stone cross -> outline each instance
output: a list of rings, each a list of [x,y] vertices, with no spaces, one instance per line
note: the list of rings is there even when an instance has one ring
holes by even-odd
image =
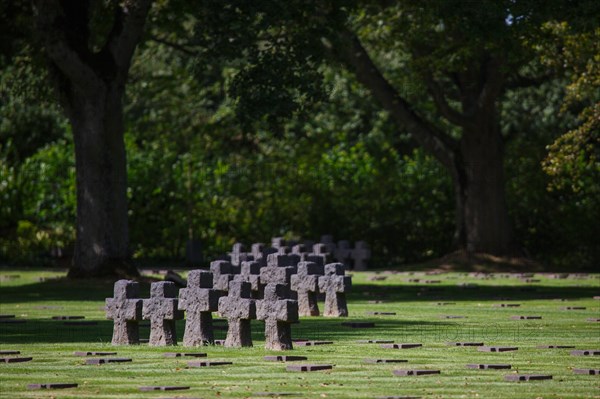
[[[324,276],[319,276],[319,291],[325,293],[325,301],[324,316],[339,317],[343,317],[348,316],[347,306],[345,293],[349,291],[351,287],[351,279],[349,276],[345,276],[345,266],[341,263],[326,264],[324,270]]]
[[[317,316],[320,314],[317,301],[318,287],[319,287],[318,282],[319,276],[324,274],[324,266],[311,262],[299,262],[298,267],[297,274],[291,276],[291,290],[296,291],[298,296],[299,316]]]
[[[331,254],[335,253],[336,245],[332,235],[323,235],[321,238],[321,243],[325,244],[326,251]]]
[[[292,254],[296,254],[300,255],[305,253],[307,252],[306,247],[304,244],[297,244],[292,247]]]
[[[352,251],[352,255],[351,256],[354,262],[354,270],[361,271],[366,270],[367,262],[371,257],[371,252],[368,245],[365,241],[358,241],[355,243],[355,247]]]
[[[126,345],[139,344],[139,322],[142,318],[142,299],[139,298],[139,283],[128,280],[120,280],[114,283],[114,298],[106,298],[106,307],[107,319],[113,319],[114,323],[112,341],[112,345]]]
[[[149,342],[149,346],[159,346],[176,345],[177,341],[175,321],[183,318],[183,312],[178,310],[177,289],[175,283],[162,281],[163,282],[155,282],[151,284],[150,299],[143,299],[143,309],[142,313],[143,319],[149,319],[151,322],[151,328]]]
[[[243,244],[239,243],[235,243],[232,248],[232,252],[228,254],[231,260],[232,265],[237,266],[239,266],[240,262],[240,255],[244,254],[243,248]]]
[[[260,282],[260,277],[261,263],[254,261],[243,261],[241,264],[241,272],[239,275],[235,275],[233,281],[240,281],[249,282],[251,285],[252,296],[255,298],[261,297],[262,286]]]
[[[264,245],[263,243],[253,243],[251,247],[251,253],[253,256],[255,260],[262,258]]]
[[[263,267],[260,271],[260,280],[262,284],[267,284],[274,283],[288,285],[289,287],[291,276],[296,273],[296,268],[292,266],[288,255],[270,254],[267,258],[267,267]]]
[[[186,311],[186,316],[185,329],[183,341],[183,346],[196,346],[214,343],[214,337],[211,312],[217,311],[220,293],[212,288],[213,284],[213,276],[211,272],[202,270],[191,270],[188,275],[188,281],[187,288],[179,290],[179,298],[178,309]]]
[[[235,272],[234,268],[230,262],[221,260],[213,261],[210,265],[210,270],[213,275],[213,288],[217,290],[221,291],[221,295],[225,295],[227,291],[229,286],[229,282],[234,279]]]
[[[342,240],[338,242],[337,247],[334,252],[334,256],[337,261],[343,263],[347,265],[352,253],[352,250],[350,246],[350,242],[346,240]]]
[[[313,245],[313,249],[311,254],[309,255],[314,256],[322,257],[323,259],[323,264],[326,264],[329,260],[331,256],[331,253],[329,253],[325,244],[321,243],[318,243]]]
[[[278,284],[268,284],[265,288],[264,299],[257,302],[257,319],[265,321],[265,349],[272,350],[286,350],[293,349],[291,335],[291,328],[290,323],[298,321],[298,302],[289,299],[289,290],[286,285]]]
[[[283,237],[273,237],[271,240],[271,246],[278,249],[283,246],[285,246],[285,241]]]
[[[241,281],[233,281],[229,283],[229,290],[228,295],[219,299],[219,314],[228,319],[228,330],[224,346],[229,347],[247,347],[252,346],[251,330],[250,319],[256,319],[256,305],[254,300],[250,298],[251,294],[251,287],[250,283]]]

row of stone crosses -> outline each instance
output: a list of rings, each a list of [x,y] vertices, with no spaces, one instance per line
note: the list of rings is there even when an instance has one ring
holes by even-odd
[[[228,330],[223,346],[236,347],[252,346],[250,323],[252,319],[264,320],[265,324],[265,349],[282,350],[292,349],[291,323],[298,322],[299,316],[316,316],[320,314],[317,301],[319,293],[325,295],[324,317],[346,317],[348,313],[345,295],[351,287],[351,277],[345,275],[344,263],[331,263],[324,265],[319,262],[301,261],[299,255],[272,253],[254,260],[241,262],[239,266],[222,260],[212,262],[209,270],[193,270],[188,273],[187,287],[179,290],[175,283],[168,281],[151,283],[150,299],[139,299],[139,283],[127,280],[118,280],[114,286],[114,297],[106,299],[107,318],[114,321],[112,345],[130,345],[139,343],[139,322],[143,319],[150,320],[149,346],[177,345],[175,321],[183,318],[183,311],[187,312],[183,342],[184,346],[198,346],[214,343],[212,312],[216,312],[228,320]]]
[[[267,255],[273,253],[299,255],[301,261],[312,261],[317,263],[326,264],[333,260],[345,264],[348,269],[352,265],[354,270],[361,271],[366,270],[367,262],[371,256],[371,252],[368,244],[364,241],[357,241],[352,249],[348,240],[341,240],[335,243],[331,235],[323,235],[319,243],[315,243],[311,241],[304,241],[303,243],[287,242],[281,237],[273,237],[271,240],[271,247],[267,247],[262,243],[255,243],[251,245],[251,251],[248,252],[244,251],[244,246],[240,243],[235,243],[231,251],[223,259],[228,260],[235,266],[239,266],[241,262],[250,260],[265,261]]]

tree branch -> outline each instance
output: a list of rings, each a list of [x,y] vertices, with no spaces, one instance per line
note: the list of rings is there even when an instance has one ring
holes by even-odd
[[[400,96],[378,69],[356,35],[348,30],[339,34],[343,42],[339,56],[353,71],[360,82],[367,87],[375,98],[390,114],[396,123],[407,128],[409,132],[422,147],[448,168],[454,168],[457,151],[457,145],[456,141],[419,116],[405,99]]]
[[[113,27],[109,35],[104,50],[108,50],[112,56],[118,70],[118,74],[124,83],[134,51],[141,37],[147,15],[151,7],[152,0],[126,0],[117,6],[115,20]]]
[[[183,53],[190,56],[197,56],[199,53],[195,51],[189,49],[184,46],[167,40],[159,37],[155,35],[151,35],[150,34],[149,39],[153,41],[164,45],[168,47],[170,47]]]
[[[65,23],[60,24],[60,19],[64,19],[61,6],[57,0],[33,0],[32,2],[37,33],[44,45],[47,53],[50,59],[61,73],[71,82],[81,87],[89,86],[90,84],[98,81],[98,78],[93,68],[84,61],[85,57],[68,43],[67,33],[63,27]]]
[[[432,96],[437,109],[446,119],[452,123],[463,127],[472,123],[472,119],[450,106],[439,84],[434,80],[432,76],[428,74],[425,77],[427,85]]]

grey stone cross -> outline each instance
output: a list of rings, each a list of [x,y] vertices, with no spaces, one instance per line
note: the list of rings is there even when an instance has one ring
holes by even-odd
[[[251,294],[251,287],[250,283],[241,281],[233,281],[229,283],[229,290],[228,295],[219,299],[219,314],[228,319],[228,330],[224,346],[229,347],[247,347],[252,346],[251,329],[251,320],[256,318],[256,308],[255,301],[250,298]]]
[[[311,262],[299,262],[298,267],[297,274],[291,276],[291,290],[296,291],[298,296],[299,316],[317,316],[320,314],[317,301],[317,297],[319,285],[318,282],[319,276],[324,274],[324,266]]]
[[[128,280],[120,280],[114,283],[114,298],[106,298],[106,307],[107,319],[112,319],[114,323],[112,341],[112,345],[126,345],[139,344],[139,322],[142,318],[142,300],[139,296],[139,283]]]
[[[176,345],[177,341],[175,321],[183,318],[183,312],[178,310],[177,287],[173,282],[156,282],[151,284],[150,299],[143,299],[143,310],[142,314],[143,318],[151,321],[149,344],[151,346],[157,346]]]
[[[354,270],[361,271],[366,270],[367,262],[371,257],[371,253],[370,249],[368,245],[365,241],[357,241],[353,250],[351,256],[354,262]]]
[[[251,289],[253,297],[256,298],[260,297],[260,295],[262,288],[260,281],[260,274],[261,266],[259,262],[253,261],[243,261],[241,264],[241,273],[235,276],[233,281],[243,281],[251,283]]]
[[[235,270],[230,262],[221,260],[213,261],[210,265],[210,270],[213,275],[213,288],[217,290],[221,291],[221,295],[225,295],[228,289],[230,280],[233,280],[235,274]]]
[[[290,323],[298,321],[298,302],[289,299],[289,288],[285,285],[272,283],[265,287],[264,299],[257,302],[257,319],[265,321],[265,348],[269,350],[286,350],[293,349]]]
[[[288,285],[289,287],[291,276],[296,273],[296,268],[291,265],[291,260],[288,255],[274,254],[270,254],[267,258],[267,267],[263,267],[260,271],[260,280],[262,284],[267,284],[274,283]]]
[[[196,346],[214,343],[214,337],[211,311],[218,311],[218,301],[221,294],[212,288],[213,284],[213,276],[211,272],[202,270],[191,270],[188,275],[188,281],[187,288],[179,290],[179,298],[178,309],[186,311],[186,316],[185,329],[183,341],[183,346]]]
[[[349,276],[345,276],[345,266],[341,263],[333,263],[325,265],[324,276],[319,276],[319,291],[325,293],[325,301],[324,316],[339,317],[343,317],[348,316],[348,312],[345,293],[349,291],[351,287],[351,279]]]

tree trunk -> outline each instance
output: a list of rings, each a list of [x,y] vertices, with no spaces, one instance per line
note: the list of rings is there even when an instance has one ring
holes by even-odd
[[[122,89],[106,83],[98,84],[91,90],[80,91],[74,88],[68,100],[69,114],[73,130],[76,162],[77,204],[77,233],[73,263],[69,277],[92,277],[114,275],[138,275],[137,270],[128,263],[129,256],[128,243],[126,161],[122,112]]]
[[[455,189],[456,213],[456,237],[461,248],[465,249],[469,254],[476,253],[487,253],[500,256],[505,255],[517,255],[518,251],[511,224],[505,199],[505,183],[503,167],[503,144],[496,118],[489,116],[481,119],[472,127],[464,128],[462,138],[460,142],[460,156],[456,158],[458,164],[453,173]]]

